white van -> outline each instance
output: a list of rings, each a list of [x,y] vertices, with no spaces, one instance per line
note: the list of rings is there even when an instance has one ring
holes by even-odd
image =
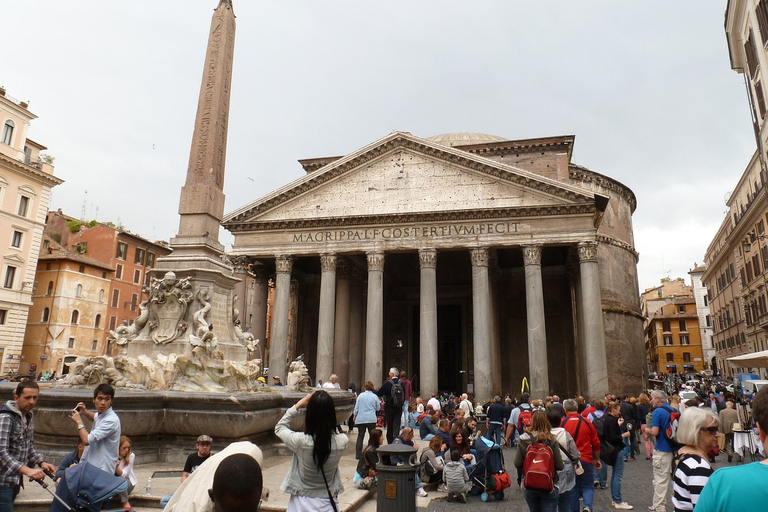
[[[768,385],[768,380],[760,380],[754,379],[756,380],[749,380],[743,381],[743,386],[748,395],[752,395],[758,391],[763,387]]]

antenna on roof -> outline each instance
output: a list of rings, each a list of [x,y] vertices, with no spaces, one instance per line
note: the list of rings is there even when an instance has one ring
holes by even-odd
[[[81,211],[81,215],[80,219],[83,221],[87,220],[86,216],[87,196],[88,192],[86,189],[84,192],[84,197]]]

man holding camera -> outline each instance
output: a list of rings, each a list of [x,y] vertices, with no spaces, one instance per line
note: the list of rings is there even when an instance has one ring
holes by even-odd
[[[112,408],[115,391],[110,384],[101,384],[94,389],[93,400],[97,413],[88,412],[83,402],[79,402],[73,412],[71,419],[76,423],[78,436],[85,446],[80,462],[86,462],[114,476],[119,454],[119,449],[121,430],[120,420]],[[115,491],[100,502],[91,503],[92,510],[98,511],[102,502],[114,495],[127,489],[127,479]],[[93,422],[91,433],[86,429],[82,421],[81,414]]]
[[[39,395],[39,387],[35,381],[28,380],[20,383],[17,387],[13,399],[5,403],[0,410],[0,512],[13,512],[13,501],[19,493],[22,477],[26,476],[38,480],[44,479],[44,470],[52,473],[56,470],[52,465],[44,461],[42,455],[37,452],[34,443],[34,431],[32,421],[32,410],[35,406]]]

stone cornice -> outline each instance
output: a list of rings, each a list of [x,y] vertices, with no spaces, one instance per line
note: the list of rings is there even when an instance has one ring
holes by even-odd
[[[13,170],[24,174],[40,181],[44,184],[52,187],[60,184],[64,182],[64,180],[53,175],[41,171],[20,161],[11,158],[5,155],[0,153],[0,167],[7,167]]]
[[[639,261],[639,254],[632,245],[626,242],[619,240],[615,238],[603,235],[597,235],[597,241],[602,244],[606,244],[615,246],[625,250],[631,253],[635,259],[636,262]]]
[[[594,183],[601,187],[609,190],[620,196],[629,203],[632,212],[634,213],[637,205],[637,200],[633,192],[627,187],[621,183],[613,179],[590,170],[584,167],[574,164],[570,164],[569,169],[569,179],[576,180],[590,183]]]
[[[560,182],[457,149],[446,147],[403,133],[397,132],[325,167],[320,171],[309,174],[257,201],[226,216],[222,224],[228,229],[235,223],[242,222],[298,197],[349,171],[366,165],[393,151],[400,149],[410,150],[426,156],[446,161],[469,170],[481,172],[505,182],[531,189],[571,202],[582,203],[594,202],[591,191]]]
[[[492,220],[550,216],[575,215],[592,215],[595,211],[595,204],[584,203],[572,205],[538,206],[510,208],[470,210],[461,210],[441,212],[409,213],[366,216],[342,217],[333,217],[251,222],[231,222],[223,224],[231,233],[241,233],[253,231],[262,231],[315,228],[326,228],[342,226],[381,225],[434,222],[445,222],[473,220]]]

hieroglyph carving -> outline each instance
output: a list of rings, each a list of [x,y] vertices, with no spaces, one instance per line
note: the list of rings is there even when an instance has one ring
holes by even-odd
[[[152,340],[157,344],[167,344],[186,332],[188,325],[184,319],[188,305],[192,298],[190,277],[178,279],[173,271],[168,271],[162,279],[153,278],[151,283],[149,303],[150,312],[152,319],[149,323],[149,327],[152,333]]]

